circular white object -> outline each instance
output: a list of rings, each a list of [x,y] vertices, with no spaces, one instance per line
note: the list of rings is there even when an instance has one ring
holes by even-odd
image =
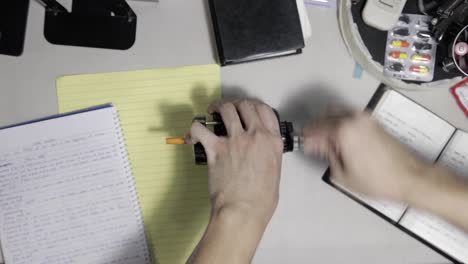
[[[463,56],[467,54],[468,54],[468,44],[464,42],[460,42],[455,45],[455,54],[459,56]]]
[[[463,77],[456,77],[452,79],[447,79],[433,82],[417,84],[413,83],[409,83],[383,75],[383,66],[378,62],[373,60],[359,33],[357,25],[354,22],[351,12],[352,5],[351,0],[342,0],[338,2],[338,20],[339,26],[343,40],[351,56],[356,62],[362,66],[365,71],[381,82],[395,89],[408,90],[414,90],[421,91],[429,89],[443,89],[453,86],[461,81]]]

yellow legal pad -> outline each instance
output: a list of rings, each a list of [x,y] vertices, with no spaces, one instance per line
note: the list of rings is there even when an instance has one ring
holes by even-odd
[[[66,112],[111,102],[116,106],[119,111],[122,126],[136,182],[150,245],[158,263],[165,264],[184,263],[200,238],[208,221],[209,213],[209,202],[207,190],[207,168],[194,165],[192,150],[190,146],[181,146],[165,145],[165,137],[183,136],[187,133],[194,115],[205,114],[208,103],[221,97],[220,69],[216,64],[178,68],[70,76],[60,77],[57,81],[57,90],[60,112]]]

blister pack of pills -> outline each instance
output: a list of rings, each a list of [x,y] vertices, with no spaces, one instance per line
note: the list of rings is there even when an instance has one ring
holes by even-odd
[[[384,69],[384,74],[399,79],[404,80],[425,82],[429,82],[433,80],[436,55],[437,48],[437,44],[432,37],[432,33],[430,29],[431,20],[430,16],[406,14],[402,14],[396,26],[388,32]]]

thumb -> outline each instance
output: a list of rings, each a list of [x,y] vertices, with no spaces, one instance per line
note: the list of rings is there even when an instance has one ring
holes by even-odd
[[[336,151],[331,150],[328,154],[328,158],[330,163],[331,175],[337,181],[342,184],[346,184],[347,178],[346,180],[345,169],[343,163],[340,156],[339,155]]]

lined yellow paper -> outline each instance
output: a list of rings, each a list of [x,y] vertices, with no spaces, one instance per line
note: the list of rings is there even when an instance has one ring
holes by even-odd
[[[68,76],[57,79],[57,90],[60,112],[66,112],[111,102],[118,108],[136,183],[148,236],[156,261],[163,264],[185,263],[191,252],[202,235],[207,223],[209,215],[206,168],[194,166],[192,150],[190,146],[181,146],[165,145],[165,137],[184,136],[188,130],[194,115],[205,114],[208,103],[221,97],[220,68],[216,65],[205,65],[171,69],[149,70],[99,74]]]

